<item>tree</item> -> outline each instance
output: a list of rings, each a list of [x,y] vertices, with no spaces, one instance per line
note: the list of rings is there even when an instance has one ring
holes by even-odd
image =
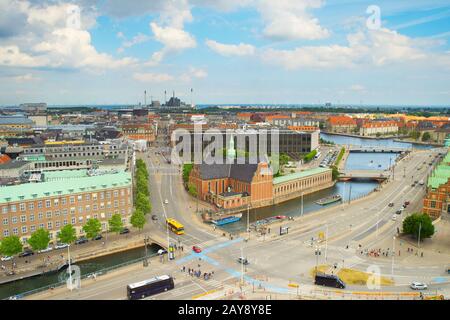
[[[183,181],[186,185],[188,183],[189,179],[190,172],[192,171],[193,165],[194,164],[188,163],[187,163],[183,165],[183,169],[182,174]],[[224,148],[225,152],[227,151]]]
[[[133,213],[130,219],[132,226],[140,230],[142,230],[143,229],[146,222],[146,219],[144,214],[141,210],[137,209],[133,212]]]
[[[5,256],[13,256],[21,252],[23,248],[23,246],[21,242],[20,241],[19,237],[15,236],[8,236],[3,239],[0,244],[0,253]]]
[[[306,155],[304,157],[304,161],[307,162],[311,161],[316,155],[317,154],[317,150],[314,150],[312,151]]]
[[[49,231],[42,228],[40,228],[33,233],[28,240],[28,242],[32,248],[33,250],[37,251],[46,249],[48,247],[50,240],[50,233]]]
[[[119,233],[123,228],[123,226],[122,219],[120,214],[115,214],[111,217],[112,218],[108,220],[109,226],[110,231],[113,232]]]
[[[338,179],[340,174],[339,171],[336,166],[332,166],[331,169],[332,167],[332,177],[333,181],[337,180]]]
[[[422,136],[422,141],[423,141],[425,142],[430,140],[431,138],[431,134],[428,132],[424,132]]]
[[[419,131],[412,131],[410,134],[410,136],[411,138],[416,140],[420,138],[420,134],[421,135]]]
[[[196,197],[198,196],[198,194],[197,190],[196,185],[195,185],[191,183],[189,183],[188,187],[188,191],[191,196]]]
[[[67,225],[65,225],[60,231],[58,237],[61,243],[70,244],[74,242],[76,239],[76,231],[73,225],[69,224]]]
[[[430,217],[426,214],[415,213],[407,217],[403,222],[403,233],[408,234],[413,236],[417,239],[419,236],[419,228],[420,230],[420,240],[426,238],[430,238],[434,234],[435,230]]]
[[[284,166],[284,165],[288,164],[289,161],[291,161],[291,159],[289,155],[283,153],[279,155],[279,162],[280,166]]]
[[[95,218],[90,218],[83,227],[83,231],[85,232],[87,237],[92,239],[93,238],[97,236],[100,233],[101,229],[101,224],[99,220]]]
[[[145,194],[138,192],[135,203],[135,207],[140,210],[145,214],[149,213],[151,210],[151,206],[150,202],[148,198]]]

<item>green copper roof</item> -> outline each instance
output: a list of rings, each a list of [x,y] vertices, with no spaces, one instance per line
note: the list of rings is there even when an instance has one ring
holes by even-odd
[[[447,154],[439,165],[437,165],[428,179],[427,186],[436,189],[441,185],[447,183],[449,178],[450,178],[450,152],[447,153]]]
[[[19,185],[0,187],[0,204],[11,202],[23,201],[42,198],[52,196],[58,196],[69,195],[88,191],[93,192],[113,188],[131,186],[131,176],[130,172],[120,171],[116,173],[87,177],[75,176],[82,174],[71,172],[72,176],[69,176],[69,173],[63,173],[67,176],[58,180],[36,183],[28,183]]]
[[[274,178],[273,181],[273,185],[278,184],[286,182],[293,180],[302,178],[317,174],[323,173],[326,172],[331,171],[331,169],[318,167],[319,168],[315,168],[299,172],[286,175]]]

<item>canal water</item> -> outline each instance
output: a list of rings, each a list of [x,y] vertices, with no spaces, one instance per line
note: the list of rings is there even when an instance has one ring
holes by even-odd
[[[335,186],[303,197],[303,213],[306,214],[317,211],[326,207],[335,207],[337,211],[342,202],[333,203],[326,206],[322,206],[315,203],[318,200],[333,195],[337,194],[341,195],[346,202],[360,198],[367,195],[377,188],[378,183],[370,181],[354,181],[350,182],[337,182]],[[351,153],[347,159],[345,170],[385,170],[395,163],[395,159],[400,155],[396,153],[387,152],[387,153]],[[389,147],[411,149],[413,148],[422,149],[434,148],[432,146],[426,145],[414,145],[410,143],[402,142],[397,142],[392,139],[372,139],[351,137],[321,133],[321,138],[328,141],[331,141],[338,145],[351,145],[365,147]],[[301,216],[301,199],[297,198],[277,205],[253,210],[250,211],[250,223],[266,218],[279,215],[294,216]],[[245,212],[241,221],[219,227],[228,232],[240,232],[246,230],[247,222],[247,217]]]
[[[399,154],[395,153],[350,153],[347,158],[344,170],[386,170],[390,168],[394,163]]]
[[[136,260],[145,256],[145,252],[144,247],[141,247],[96,258],[80,262],[74,264],[80,267],[81,275],[86,275],[94,272],[98,272],[104,269],[123,264],[130,261]],[[9,297],[15,295],[51,285],[64,281],[68,276],[67,271],[64,270],[58,273],[43,275],[0,285],[0,299],[4,299]],[[148,256],[155,254],[161,248],[157,245],[150,245],[147,251]]]
[[[366,138],[352,137],[337,135],[330,134],[320,133],[320,137],[325,140],[333,142],[338,145],[350,145],[364,147],[387,147],[400,148],[413,149],[411,148],[420,149],[426,149],[433,148],[433,146],[427,145],[418,144],[414,144],[406,142],[399,142],[392,139],[374,139]]]

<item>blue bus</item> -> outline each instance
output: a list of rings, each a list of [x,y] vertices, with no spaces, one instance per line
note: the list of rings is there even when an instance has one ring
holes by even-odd
[[[167,275],[161,275],[163,276],[158,276],[150,279],[127,285],[127,296],[129,300],[135,300],[142,299],[146,297],[168,291],[174,289],[174,283],[173,278]]]

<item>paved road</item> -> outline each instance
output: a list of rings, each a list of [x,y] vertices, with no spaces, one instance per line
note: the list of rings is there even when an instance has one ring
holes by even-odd
[[[424,192],[424,187],[411,187],[411,179],[416,180],[425,179],[429,169],[423,162],[428,163],[430,151],[415,152],[402,161],[397,165],[395,177],[379,191],[364,199],[309,215],[284,223],[291,228],[288,235],[278,236],[273,234],[265,239],[253,233],[248,243],[242,238],[230,240],[200,228],[192,219],[193,204],[181,186],[181,178],[176,168],[163,162],[163,157],[151,151],[145,158],[149,167],[153,212],[159,215],[159,221],[151,227],[161,234],[167,234],[163,221],[166,216],[174,217],[185,225],[186,235],[180,237],[187,248],[183,255],[168,263],[153,262],[152,268],[139,267],[132,273],[118,273],[113,280],[98,280],[73,293],[63,290],[50,297],[60,299],[74,298],[79,299],[124,299],[126,284],[165,273],[175,276],[176,290],[153,297],[157,299],[190,299],[197,295],[206,293],[212,290],[234,289],[239,290],[236,285],[242,278],[247,283],[265,287],[267,291],[279,293],[291,293],[296,290],[287,286],[292,281],[301,284],[300,291],[307,295],[317,288],[312,283],[310,271],[317,264],[337,264],[338,268],[350,266],[364,271],[369,267],[377,267],[383,276],[394,276],[396,286],[383,287],[383,291],[397,292],[410,290],[406,285],[414,280],[424,281],[430,284],[430,291],[436,290],[450,294],[449,278],[444,275],[444,263],[437,259],[435,263],[425,260],[398,259],[395,263],[392,275],[392,260],[388,258],[371,259],[358,253],[360,244],[367,248],[380,246],[393,237],[401,223],[401,218],[412,212],[408,208],[397,221],[390,220],[393,214],[406,199],[411,202],[410,208],[418,207]],[[199,263],[203,272],[215,271],[213,279],[207,281],[190,277],[180,271],[181,266],[197,268]],[[243,254],[250,260],[250,265],[244,268],[235,261]],[[203,252],[198,254],[187,251],[192,244],[202,244]],[[317,243],[317,236],[320,231],[327,232],[329,241]],[[350,286],[346,291],[368,289],[360,286]],[[315,251],[320,248],[321,256],[316,256]],[[166,206],[163,202],[166,198],[170,201]],[[389,202],[394,202],[394,207],[388,207]],[[169,234],[173,240],[177,238]]]

